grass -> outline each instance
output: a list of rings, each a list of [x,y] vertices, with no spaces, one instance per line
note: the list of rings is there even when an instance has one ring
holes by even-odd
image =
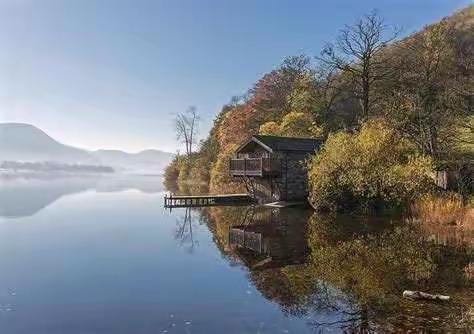
[[[461,226],[469,230],[474,230],[474,199],[472,198],[466,203],[459,194],[453,193],[446,193],[444,194],[433,194],[427,195],[416,201],[411,207],[411,211],[414,216],[424,222],[428,223],[446,225],[454,225]]]

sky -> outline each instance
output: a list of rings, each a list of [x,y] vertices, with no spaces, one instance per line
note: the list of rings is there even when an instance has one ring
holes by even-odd
[[[374,9],[384,17],[387,23],[401,27],[405,36],[470,4],[471,0],[241,0],[0,0],[0,122],[22,122],[35,125],[62,143],[88,149],[121,149],[132,152],[153,148],[174,152],[182,147],[176,140],[173,124],[174,116],[193,104],[201,115],[200,138],[204,138],[220,108],[234,96],[244,94],[262,75],[278,66],[284,57],[298,54],[317,55],[326,42],[334,40],[340,28]]]

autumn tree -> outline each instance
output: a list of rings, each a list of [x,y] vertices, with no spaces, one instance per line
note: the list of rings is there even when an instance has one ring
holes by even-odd
[[[279,68],[265,75],[258,81],[250,92],[252,97],[250,101],[255,111],[260,117],[260,123],[277,119],[292,111],[303,112],[310,112],[314,96],[314,75],[309,58],[302,55],[285,58],[283,62]]]
[[[394,77],[395,85],[390,88],[382,103],[385,115],[393,127],[416,144],[423,153],[428,154],[438,160],[444,158],[460,140],[466,140],[472,142],[472,129],[469,116],[473,116],[474,96],[474,51],[471,44],[464,43],[453,23],[447,21],[443,21],[413,36],[397,50],[397,58],[401,61],[402,67]],[[466,132],[471,132],[471,140],[462,135]]]
[[[359,101],[360,109],[360,118],[362,121],[367,120],[372,113],[372,108],[376,99],[374,87],[388,78],[392,72],[389,64],[381,55],[386,46],[396,38],[398,34],[398,30],[388,28],[385,24],[383,19],[374,11],[362,18],[353,25],[346,25],[340,32],[340,34],[334,43],[328,43],[322,51],[321,56],[317,58],[329,68],[337,70],[342,75],[347,77],[350,82],[350,91],[355,98]]]
[[[280,127],[280,126],[277,122],[273,121],[269,121],[261,125],[259,129],[259,134],[266,135],[273,135],[277,136],[281,134]]]
[[[318,128],[314,126],[314,125],[311,119],[311,115],[300,112],[290,112],[283,117],[280,124],[274,121],[270,121],[265,123],[260,126],[259,133],[266,135],[274,135],[292,137],[305,137],[309,138],[318,134],[312,131]]]

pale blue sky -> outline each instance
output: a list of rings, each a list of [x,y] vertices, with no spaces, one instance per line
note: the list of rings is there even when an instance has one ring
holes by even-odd
[[[333,39],[339,28],[375,8],[392,24],[402,26],[406,35],[469,4],[472,0],[370,0],[366,1],[344,0],[284,0],[167,0],[0,0],[0,122],[10,121],[25,122],[38,126],[57,139],[67,144],[91,149],[102,148],[118,148],[130,151],[153,148],[175,151],[177,147],[172,125],[174,114],[194,104],[202,115],[201,136],[205,136],[216,113],[234,95],[241,95],[262,75],[277,66],[285,56],[303,53],[316,56],[324,43]]]

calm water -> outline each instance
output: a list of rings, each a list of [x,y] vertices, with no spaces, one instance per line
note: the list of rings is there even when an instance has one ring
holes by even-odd
[[[13,179],[0,181],[0,333],[311,333],[361,329],[384,331],[397,328],[428,329],[471,328],[473,319],[472,250],[472,236],[397,223],[389,219],[365,220],[352,217],[322,217],[301,209],[272,210],[246,207],[210,208],[199,210],[178,209],[170,212],[163,209],[161,179],[136,177],[132,179]],[[400,299],[401,290],[410,288],[447,293],[455,298],[450,304],[419,303]]]

